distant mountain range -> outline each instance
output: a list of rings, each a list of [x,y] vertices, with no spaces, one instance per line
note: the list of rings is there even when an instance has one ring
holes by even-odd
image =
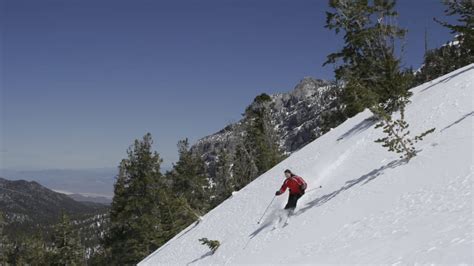
[[[111,204],[112,200],[111,198],[105,197],[95,196],[79,194],[67,194],[67,196],[75,200],[75,201],[87,203],[91,202],[92,203],[98,203],[102,204],[107,205]]]
[[[100,168],[98,169],[87,169],[75,170],[63,169],[41,170],[28,170],[22,171],[18,170],[0,169],[0,175],[11,180],[20,180],[35,181],[48,188],[66,194],[79,194],[85,197],[88,197],[90,201],[94,201],[95,197],[112,199],[113,195],[113,186],[117,172],[117,168]]]
[[[43,229],[57,223],[62,212],[66,213],[74,219],[80,219],[86,217],[104,213],[107,211],[107,206],[102,204],[79,202],[64,194],[55,192],[45,187],[34,181],[17,180],[15,181],[0,178],[0,212],[2,212],[7,224],[6,231],[11,234],[33,232],[39,229]]]

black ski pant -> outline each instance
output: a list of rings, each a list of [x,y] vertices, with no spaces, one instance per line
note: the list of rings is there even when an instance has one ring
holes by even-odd
[[[292,211],[296,208],[297,202],[303,195],[304,194],[290,194],[288,200],[288,201],[284,209],[290,210]]]

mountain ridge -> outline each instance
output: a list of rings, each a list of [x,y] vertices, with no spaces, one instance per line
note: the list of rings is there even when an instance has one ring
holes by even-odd
[[[7,224],[6,231],[11,233],[18,232],[28,232],[40,228],[46,228],[58,222],[61,214],[64,212],[75,218],[103,212],[106,208],[106,205],[95,203],[83,203],[76,201],[64,194],[55,192],[43,186],[36,181],[14,180],[10,180],[0,177],[0,210],[3,214]]]
[[[279,145],[282,151],[286,154],[290,154],[302,147],[323,134],[323,132],[320,126],[322,115],[334,108],[335,96],[337,89],[330,81],[323,80],[310,77],[304,77],[291,91],[278,93],[269,95],[271,99],[272,103],[270,110],[270,116],[279,140]],[[225,149],[232,154],[244,131],[244,124],[247,118],[243,117],[242,119],[225,127],[217,132],[199,139],[195,144],[191,146],[191,150],[203,158],[210,176],[215,178],[215,167],[217,159],[217,151],[221,149]],[[249,105],[251,109],[255,102]]]

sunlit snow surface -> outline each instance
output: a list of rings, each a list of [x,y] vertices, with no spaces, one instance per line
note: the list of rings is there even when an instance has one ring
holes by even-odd
[[[368,111],[361,113],[303,148],[241,190],[203,217],[201,222],[189,227],[140,263],[140,265],[175,264],[301,264],[354,263],[397,264],[428,263],[473,264],[473,200],[472,189],[474,166],[473,160],[474,144],[473,129],[474,109],[474,63],[463,68],[413,89],[412,103],[407,107],[406,116],[413,135],[434,127],[436,131],[417,144],[420,153],[407,164],[394,153],[390,153],[373,141],[383,135],[380,128],[375,130]],[[274,226],[287,199],[287,192],[274,201],[262,223],[256,224],[284,178],[282,173],[286,167],[305,178],[309,185],[308,192],[298,203],[295,215],[287,227],[280,224]],[[213,254],[197,240],[203,237],[220,241],[221,247]],[[321,189],[312,189],[322,185]]]

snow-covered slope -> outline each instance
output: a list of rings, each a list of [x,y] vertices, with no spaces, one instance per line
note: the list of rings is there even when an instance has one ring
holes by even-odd
[[[474,64],[461,69],[413,89],[414,95],[406,113],[412,133],[419,133],[435,126],[437,130],[418,145],[419,154],[407,164],[399,160],[397,154],[390,153],[373,141],[382,136],[381,129],[374,129],[369,112],[363,112],[305,147],[263,175],[206,215],[202,222],[189,227],[140,263],[140,265],[173,264],[231,264],[254,263],[283,264],[318,263],[388,263],[392,264],[421,263],[473,263],[473,199],[472,190],[473,174]],[[287,167],[307,180],[309,185],[308,192],[299,202],[295,215],[286,227],[279,225],[273,229],[280,211],[287,199],[287,194],[276,198],[262,223],[257,222],[283,180],[283,171]],[[220,241],[220,248],[213,254],[197,240],[203,237]],[[322,185],[321,189],[312,189]]]

